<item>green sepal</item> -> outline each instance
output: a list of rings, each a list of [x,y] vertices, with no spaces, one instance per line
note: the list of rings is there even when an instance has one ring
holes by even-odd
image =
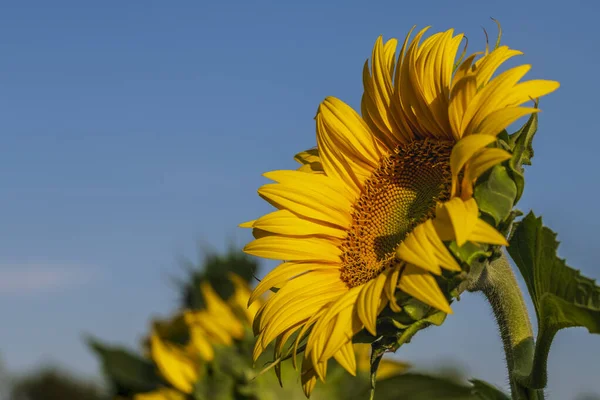
[[[515,224],[509,243],[508,252],[518,267],[525,281],[534,306],[538,322],[538,330],[533,367],[529,376],[521,377],[522,381],[531,388],[542,389],[546,383],[546,363],[551,343],[558,330],[570,327],[586,327],[590,333],[600,333],[600,288],[593,280],[582,275],[579,271],[567,266],[565,260],[557,256],[558,243],[555,232],[542,225],[542,220],[530,212],[523,220]]]
[[[449,244],[449,248],[455,256],[470,266],[475,262],[488,258],[492,255],[492,251],[491,251],[485,246],[480,245],[469,241],[459,247],[455,241],[454,241]]]
[[[525,124],[517,131],[508,137],[508,144],[513,155],[509,162],[509,171],[516,185],[516,198],[514,202],[516,204],[523,194],[525,182],[523,165],[531,165],[531,160],[534,155],[532,143],[534,135],[537,131],[538,123],[537,113],[533,113]],[[539,104],[536,102],[535,107]]]
[[[474,195],[480,211],[490,216],[493,220],[493,225],[497,226],[509,216],[514,205],[517,194],[517,185],[509,175],[505,166],[501,165],[497,165],[480,178],[474,191]]]
[[[447,314],[441,311],[436,310],[432,309],[432,312],[426,317],[415,322],[399,334],[396,340],[397,349],[402,345],[409,342],[414,335],[419,331],[433,325],[439,326],[443,323],[445,319]]]

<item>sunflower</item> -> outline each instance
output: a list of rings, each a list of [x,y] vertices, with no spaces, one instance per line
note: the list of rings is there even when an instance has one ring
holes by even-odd
[[[169,387],[162,387],[155,391],[135,395],[133,400],[183,400],[193,393],[196,385],[204,379],[202,375],[203,367],[215,360],[215,348],[219,346],[231,348],[244,339],[245,332],[261,304],[257,302],[253,307],[247,308],[250,290],[246,282],[236,274],[230,273],[229,278],[234,287],[234,292],[227,301],[223,300],[207,282],[200,283],[200,289],[205,307],[200,310],[185,310],[168,321],[155,321],[148,343],[148,354],[162,377]]]
[[[399,291],[446,313],[453,312],[436,279],[443,271],[461,271],[461,266],[446,247],[452,240],[459,246],[472,242],[485,245],[507,245],[506,239],[492,226],[480,219],[478,205],[473,196],[473,183],[488,169],[510,158],[511,154],[498,146],[497,135],[517,119],[539,110],[521,104],[550,93],[559,87],[558,82],[543,80],[521,81],[531,66],[520,65],[494,76],[498,68],[507,60],[522,53],[504,46],[458,58],[458,51],[464,35],[449,30],[424,38],[426,27],[412,39],[407,35],[396,59],[397,40],[378,38],[363,73],[364,91],[360,115],[338,98],[328,97],[320,104],[316,117],[316,148],[299,153],[295,158],[302,166],[297,170],[275,170],[263,175],[274,182],[262,186],[257,192],[277,210],[240,226],[253,229],[254,240],[243,249],[251,255],[285,261],[269,273],[254,290],[250,304],[271,288],[278,289],[259,310],[254,326],[258,336],[254,355],[256,359],[275,338],[279,348],[295,334],[298,339],[306,336],[302,374],[303,387],[308,396],[318,378],[325,380],[328,360],[334,357],[351,375],[356,373],[356,360],[352,343],[353,336],[363,328],[375,336],[377,315],[388,305],[394,311],[399,311],[395,293]]]

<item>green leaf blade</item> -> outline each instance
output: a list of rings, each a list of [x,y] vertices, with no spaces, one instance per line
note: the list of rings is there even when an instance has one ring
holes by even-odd
[[[382,380],[377,383],[376,396],[376,400],[398,400],[402,399],[421,400],[429,400],[433,399],[444,400],[509,400],[509,397],[494,386],[488,383],[477,380],[471,380],[472,385],[458,381],[458,380],[445,377],[439,377],[416,373],[407,373],[395,377]]]
[[[541,328],[555,330],[571,327],[586,327],[590,333],[600,333],[600,288],[593,280],[582,275],[579,271],[567,266],[565,261],[556,255],[559,243],[556,239],[556,234],[542,225],[542,220],[530,212],[516,227],[510,241],[508,251],[522,273],[533,301]]]

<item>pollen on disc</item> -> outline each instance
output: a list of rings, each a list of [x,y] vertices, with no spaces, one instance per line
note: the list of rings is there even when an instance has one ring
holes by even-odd
[[[452,148],[452,142],[425,140],[416,141],[398,148],[391,154],[383,159],[370,178],[365,181],[361,194],[353,206],[352,223],[341,246],[342,254],[341,279],[350,287],[361,285],[376,277],[394,262],[396,248],[406,236],[420,223],[434,215],[436,202],[449,199],[451,176],[449,159]]]

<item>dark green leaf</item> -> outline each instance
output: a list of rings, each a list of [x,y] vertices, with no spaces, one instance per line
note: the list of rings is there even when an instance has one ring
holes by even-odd
[[[510,240],[509,253],[515,262],[524,278],[535,307],[539,323],[539,337],[544,335],[544,330],[553,331],[568,327],[585,327],[592,333],[600,333],[600,288],[592,279],[582,276],[578,270],[573,269],[566,265],[565,260],[558,258],[557,253],[558,243],[554,232],[543,226],[541,218],[537,218],[531,211],[522,221],[518,223]]]
[[[119,390],[118,391],[124,394],[151,391],[156,389],[161,380],[155,371],[154,365],[150,362],[127,350],[115,347],[108,346],[92,338],[87,338],[88,345],[97,353],[101,360],[103,370],[106,375]]]
[[[477,380],[472,381],[475,385],[471,385],[453,379],[438,377],[415,373],[408,373],[382,380],[377,382],[376,397],[377,400],[399,400],[403,399],[418,400],[509,400],[509,397],[491,385]]]
[[[475,379],[470,380],[474,387],[474,392],[478,395],[480,399],[485,400],[511,400],[505,393],[501,391],[495,386],[483,381]]]
[[[498,225],[509,216],[514,204],[517,194],[517,189],[516,185],[507,172],[506,168],[501,165],[496,165],[492,170],[482,178],[475,188],[474,195],[480,210],[492,217],[494,221],[494,225]]]

